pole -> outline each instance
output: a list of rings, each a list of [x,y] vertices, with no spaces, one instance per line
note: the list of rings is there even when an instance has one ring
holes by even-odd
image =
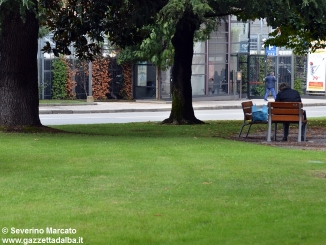
[[[242,71],[240,70],[241,71],[237,71],[236,75],[237,83],[239,80],[239,98],[241,101],[242,97]]]
[[[279,53],[279,49],[280,48],[276,47],[276,70],[275,68],[276,74],[276,89],[278,92],[279,80],[279,58],[278,60]]]
[[[161,92],[162,91],[161,86],[161,68],[157,66],[156,67],[156,100],[161,100],[162,97]]]
[[[89,82],[88,91],[87,102],[91,102],[90,103],[94,102],[94,97],[92,95],[92,62],[89,62]]]
[[[236,77],[236,73],[233,69],[232,74],[233,72],[233,80],[232,78],[233,87],[234,101],[236,98],[236,94],[237,86]]]

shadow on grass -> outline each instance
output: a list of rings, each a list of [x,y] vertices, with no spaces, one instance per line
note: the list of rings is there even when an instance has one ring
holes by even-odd
[[[6,133],[34,133],[32,134],[39,133],[44,133],[57,134],[70,133],[70,132],[55,128],[54,128],[41,125],[39,126],[18,126],[4,127],[0,127],[0,131]]]
[[[296,142],[296,137],[297,125],[291,126],[290,133],[293,133],[288,142],[273,141],[271,142],[266,142],[266,135],[267,125],[258,125],[250,129],[249,137],[238,137],[242,121],[233,120],[227,121],[208,121],[204,124],[190,125],[168,125],[155,122],[132,123],[118,124],[105,124],[83,125],[64,125],[48,127],[47,126],[33,127],[22,127],[0,128],[0,131],[8,133],[24,133],[64,134],[92,136],[101,136],[133,138],[218,138],[255,144],[260,144],[272,146],[310,148],[326,148],[326,138],[324,133],[326,130],[326,119],[314,119],[309,121],[307,136],[309,140],[308,142]],[[280,139],[282,138],[281,131],[278,134]],[[279,130],[282,130],[280,125]]]
[[[121,137],[153,137],[157,138],[162,137],[162,138],[171,137],[214,137],[227,138],[232,136],[239,131],[241,123],[240,121],[208,121],[204,124],[192,125],[167,125],[153,122],[139,123],[113,124],[82,125],[66,125],[54,126],[53,128],[66,132],[72,133],[92,135],[97,135]]]

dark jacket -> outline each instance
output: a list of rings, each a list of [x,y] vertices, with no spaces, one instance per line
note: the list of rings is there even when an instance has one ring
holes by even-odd
[[[276,80],[275,76],[270,75],[266,77],[265,76],[265,81],[267,88],[275,88],[275,84]]]
[[[277,94],[275,101],[278,102],[302,102],[301,99],[299,92],[290,88],[285,88]]]

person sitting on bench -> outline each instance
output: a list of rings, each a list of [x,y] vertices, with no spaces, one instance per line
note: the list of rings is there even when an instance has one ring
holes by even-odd
[[[295,90],[290,88],[288,84],[283,82],[279,86],[279,92],[276,96],[275,102],[302,102],[301,99],[301,97],[298,91]],[[282,141],[287,141],[288,133],[289,135],[289,127],[290,123],[283,123],[283,137]],[[305,126],[303,123],[301,130],[302,134],[301,139],[301,141],[304,141],[304,136]],[[303,111],[304,120],[306,120],[306,113],[307,112]]]

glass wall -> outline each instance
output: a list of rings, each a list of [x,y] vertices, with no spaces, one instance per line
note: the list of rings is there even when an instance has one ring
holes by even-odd
[[[278,84],[282,83],[283,82],[287,83],[291,88],[292,84],[291,78],[292,70],[292,56],[280,56],[278,59]]]
[[[167,69],[169,70],[163,71],[161,73],[161,94],[163,99],[168,99],[172,97],[171,92],[171,79],[172,81],[171,69]]]
[[[194,52],[192,64],[192,78],[191,76],[192,93],[194,95],[204,95],[205,93],[205,89],[206,59],[206,42],[196,42],[194,46]]]
[[[48,41],[53,48],[55,44],[52,41],[52,34],[48,35],[38,40],[39,51],[38,52],[38,72],[39,94],[39,99],[52,99],[53,74],[54,69],[52,65],[53,61],[59,59],[52,54],[44,53],[40,51],[45,45]],[[75,73],[74,79],[76,83],[76,87],[74,87],[74,92],[77,99],[86,99],[88,90],[89,83],[88,79],[88,75],[85,74],[83,66],[81,64],[82,62],[76,59],[74,55],[74,51],[72,47],[69,48],[72,53],[73,54],[69,56],[65,56],[66,62],[70,65],[70,69]]]
[[[53,55],[50,55],[46,53],[44,55],[40,50],[38,53],[38,71],[39,91],[39,98],[42,99],[51,99],[52,97],[51,92],[53,76],[52,73],[52,63]],[[40,49],[45,46],[45,42],[47,41],[51,43],[53,45],[55,45],[51,42],[50,41],[50,37],[46,37],[38,40],[38,44],[39,48]]]
[[[232,16],[231,19],[230,30],[231,28],[231,45],[230,70],[231,74],[235,74],[236,72],[241,71],[242,76],[241,77],[241,81],[238,81],[232,77],[231,82],[231,94],[237,94],[246,95],[247,91],[247,80],[248,76],[247,75],[248,69],[247,62],[248,64],[249,46],[249,36],[250,26],[248,22],[238,22],[236,17]]]
[[[208,59],[207,76],[207,80],[212,82],[212,88],[210,91],[207,89],[207,94],[216,94],[214,95],[226,94],[229,92],[228,75],[228,53],[229,29],[228,22],[225,20],[220,23],[218,27],[218,31],[211,33],[207,43],[208,43]]]

